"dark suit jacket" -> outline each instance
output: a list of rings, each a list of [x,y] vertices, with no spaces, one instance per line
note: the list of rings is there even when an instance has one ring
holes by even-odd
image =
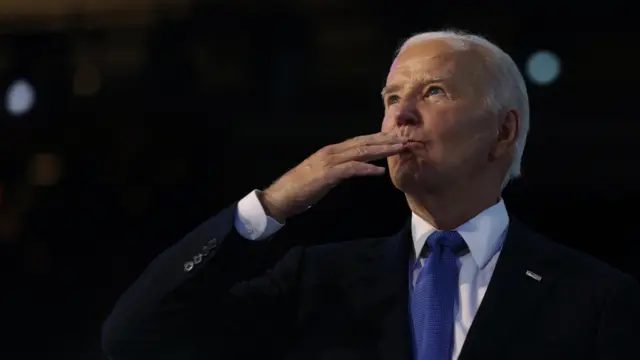
[[[412,241],[408,226],[395,236],[304,248],[294,248],[268,273],[258,264],[269,242],[244,241],[234,229],[235,205],[216,215],[156,258],[119,300],[103,328],[103,348],[113,360],[146,359],[220,359],[243,358],[268,359],[386,359],[400,360],[413,358],[408,305],[408,270]],[[638,358],[635,341],[640,341],[640,288],[636,280],[588,256],[551,242],[512,219],[504,245],[486,294],[471,327],[459,360],[620,359]],[[528,270],[543,278],[538,281],[526,275]]]

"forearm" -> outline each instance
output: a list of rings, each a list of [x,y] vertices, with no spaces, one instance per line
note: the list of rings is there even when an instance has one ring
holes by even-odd
[[[263,259],[267,243],[243,239],[234,228],[236,206],[234,205],[204,223],[172,247],[161,254],[151,263],[140,277],[122,296],[103,327],[103,346],[108,353],[135,353],[137,348],[146,351],[161,349],[166,353],[172,353],[172,349],[193,348],[199,337],[205,336],[208,331],[215,331],[215,326],[203,327],[202,323],[211,318],[224,319],[224,308],[220,306],[224,296],[234,284],[250,279],[264,272]],[[220,322],[215,325],[224,326]]]

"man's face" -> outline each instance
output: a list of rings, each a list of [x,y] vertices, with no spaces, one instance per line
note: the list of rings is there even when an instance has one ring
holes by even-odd
[[[385,109],[382,131],[406,136],[416,141],[409,151],[388,158],[391,178],[395,186],[405,192],[416,190],[436,191],[449,184],[469,181],[484,171],[489,161],[490,149],[496,138],[498,126],[497,119],[486,111],[486,95],[489,88],[480,53],[474,49],[455,51],[447,42],[440,40],[429,40],[411,46],[398,55],[391,67],[383,94]]]

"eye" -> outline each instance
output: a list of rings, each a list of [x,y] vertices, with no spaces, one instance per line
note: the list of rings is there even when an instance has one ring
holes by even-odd
[[[426,92],[426,96],[428,97],[432,96],[445,94],[445,92],[443,88],[438,86],[432,86],[428,88]]]
[[[400,99],[401,98],[397,95],[391,95],[387,97],[387,106],[393,105],[398,103]]]

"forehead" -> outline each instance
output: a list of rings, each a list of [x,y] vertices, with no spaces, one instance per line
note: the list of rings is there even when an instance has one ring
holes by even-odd
[[[465,44],[461,48],[461,43],[453,44],[449,41],[442,39],[434,39],[412,44],[401,52],[393,61],[387,79],[387,83],[402,81],[419,81],[443,78],[463,78],[469,80],[478,76],[482,61],[479,57],[480,53],[474,44]]]

